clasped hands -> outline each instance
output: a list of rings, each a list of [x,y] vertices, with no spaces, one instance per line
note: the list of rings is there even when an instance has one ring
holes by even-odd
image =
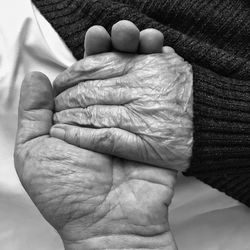
[[[192,76],[191,67],[169,47],[164,47],[162,54],[162,33],[152,29],[140,31],[131,23],[124,21],[114,25],[110,36],[103,27],[93,27],[87,32],[85,40],[85,58],[60,74],[54,82],[55,100],[50,81],[42,73],[33,73],[27,76],[22,85],[19,110],[19,120],[15,152],[15,165],[20,179],[31,198],[47,221],[58,231],[67,249],[177,249],[168,222],[168,207],[172,199],[177,170],[184,170],[188,167],[192,148]],[[109,52],[111,47],[119,52]]]

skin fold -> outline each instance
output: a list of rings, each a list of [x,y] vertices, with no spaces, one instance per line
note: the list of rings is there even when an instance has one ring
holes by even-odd
[[[66,250],[107,249],[156,249],[173,250],[177,249],[168,221],[168,207],[173,197],[177,171],[156,167],[145,163],[141,163],[87,150],[91,145],[86,145],[86,149],[70,144],[65,141],[51,136],[50,132],[55,118],[54,94],[49,80],[43,73],[33,72],[25,77],[22,85],[19,108],[18,125],[14,158],[16,170],[23,185],[30,197],[46,220],[57,230],[63,241]],[[56,92],[67,90],[68,86],[56,86]],[[63,74],[58,79],[65,79],[72,76]],[[105,70],[97,65],[98,71],[105,74]],[[82,66],[80,65],[78,72],[81,78]],[[107,78],[111,77],[110,72],[106,70]],[[117,64],[117,68],[122,69],[124,65]],[[57,100],[56,105],[65,105]],[[87,57],[91,61],[96,62],[92,57]],[[94,72],[91,68],[89,74]],[[93,68],[93,63],[88,66]],[[74,77],[74,81],[80,78]]]

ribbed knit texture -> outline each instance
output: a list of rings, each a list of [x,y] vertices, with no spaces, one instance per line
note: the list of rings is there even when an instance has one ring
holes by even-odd
[[[250,1],[244,0],[119,0],[33,0],[36,6],[58,32],[77,59],[83,58],[84,50],[84,39],[87,29],[96,24],[104,26],[109,31],[114,23],[123,19],[131,20],[141,29],[152,27],[158,29],[163,32],[165,39],[165,44],[174,48],[176,52],[193,65],[194,79],[194,138],[193,155],[190,168],[185,174],[194,176],[215,188],[250,206]]]

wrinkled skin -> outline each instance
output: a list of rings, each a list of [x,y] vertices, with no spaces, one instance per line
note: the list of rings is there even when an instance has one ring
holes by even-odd
[[[51,131],[51,135],[83,148],[127,159],[155,165],[160,167],[178,170],[186,170],[189,164],[192,146],[192,77],[191,66],[180,57],[171,49],[171,48],[165,47],[165,53],[148,55],[137,55],[113,53],[108,53],[83,59],[64,72],[56,79],[54,84],[59,94],[55,100],[57,114],[54,115],[55,126]]]
[[[57,229],[65,245],[65,249],[135,249],[139,248],[148,249],[166,249],[175,250],[176,246],[169,228],[168,217],[168,209],[173,193],[173,188],[176,177],[176,172],[130,161],[124,160],[79,148],[58,139],[50,137],[49,132],[52,126],[53,110],[53,96],[50,82],[42,73],[32,73],[25,78],[22,86],[19,109],[19,120],[15,151],[15,166],[20,179],[30,197],[45,218],[53,227]]]

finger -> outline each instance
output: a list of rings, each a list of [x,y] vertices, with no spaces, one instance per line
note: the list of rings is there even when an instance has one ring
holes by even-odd
[[[139,30],[136,26],[136,25],[131,22],[126,20],[122,20],[113,25],[111,32],[111,36],[113,48],[118,51],[123,52],[133,53],[137,52],[139,43],[139,34],[140,34]]]
[[[159,124],[153,124],[148,121],[151,112],[152,116],[156,111],[153,102],[151,107],[144,109],[148,109],[148,115],[143,116],[139,114],[128,105],[97,105],[89,106],[86,108],[76,108],[68,109],[55,113],[53,117],[54,124],[67,124],[81,126],[85,127],[104,128],[109,128],[114,127],[129,131],[129,132],[138,134],[138,135],[142,136],[146,135],[148,137],[152,136],[152,130],[159,131],[154,133],[154,137],[158,134],[163,133],[167,134],[167,131],[170,131],[176,127],[175,124],[168,124],[168,130],[163,126],[159,126]],[[168,119],[174,119],[175,113],[180,111],[172,105],[169,108],[173,113],[168,115]],[[160,119],[166,119],[164,116]]]
[[[79,61],[69,68],[60,74],[58,76],[53,83],[55,94],[57,95],[66,89],[72,87],[81,82],[89,80],[108,79],[125,75],[129,69],[127,66],[131,59],[132,58],[125,54],[113,53],[104,53],[97,55],[89,56]]]
[[[146,90],[142,88],[129,88],[127,83],[126,87],[122,78],[113,78],[109,80],[95,81],[89,81],[81,83],[74,87],[68,89],[64,91],[55,98],[55,110],[60,111],[73,108],[85,108],[89,106],[96,105],[122,105],[130,103],[138,99],[140,94],[145,94]]]
[[[161,53],[162,51],[164,39],[163,33],[155,29],[149,28],[151,29],[146,29],[140,32],[140,38],[139,53],[144,54]]]
[[[141,138],[127,131],[116,128],[104,128],[100,129],[84,128],[77,126],[62,124],[58,124],[53,126],[50,132],[51,136],[65,141],[73,145],[89,150],[101,153],[108,154],[127,159],[132,160],[136,160],[138,157],[142,158],[141,154],[146,154],[138,148],[137,149],[137,145],[141,144]]]
[[[162,52],[165,54],[171,54],[175,53],[175,51],[172,47],[168,46],[164,46],[162,49]]]
[[[85,56],[95,55],[96,54],[103,53],[111,51],[111,45],[112,47],[111,39],[110,35],[104,27],[96,25],[89,28],[87,32],[86,32],[84,45],[85,47]]]
[[[133,113],[129,112],[125,106],[113,106],[115,105],[108,106],[96,105],[94,106],[90,106],[84,109],[80,108],[65,110],[58,112],[54,114],[54,123],[59,124],[57,123],[64,124],[68,124],[80,126],[100,128],[107,128],[114,127],[123,129],[131,132],[136,133],[139,122],[136,117],[132,117]]]
[[[162,50],[163,53],[165,58],[168,59],[166,63],[167,63],[169,67],[173,67],[172,66],[176,68],[177,66],[182,67],[184,66],[182,65],[186,63],[185,62],[183,58],[177,54],[173,48],[168,46],[164,46]]]
[[[50,82],[48,78],[43,74],[39,72],[32,72],[26,76],[22,84],[20,96],[19,106],[18,123],[18,128],[16,140],[17,146],[25,143],[40,136],[49,135],[49,131],[52,125],[52,118],[54,105],[52,87]]]
[[[112,155],[121,158],[125,159],[154,165],[159,167],[168,168],[178,169],[175,165],[171,166],[167,166],[164,160],[159,159],[158,154],[147,141],[143,140],[142,137],[128,131],[117,128],[102,128],[98,129],[92,128],[84,128],[77,126],[65,124],[56,124],[51,128],[50,133],[51,136],[62,140],[66,142],[81,148],[93,151],[100,153]]]

